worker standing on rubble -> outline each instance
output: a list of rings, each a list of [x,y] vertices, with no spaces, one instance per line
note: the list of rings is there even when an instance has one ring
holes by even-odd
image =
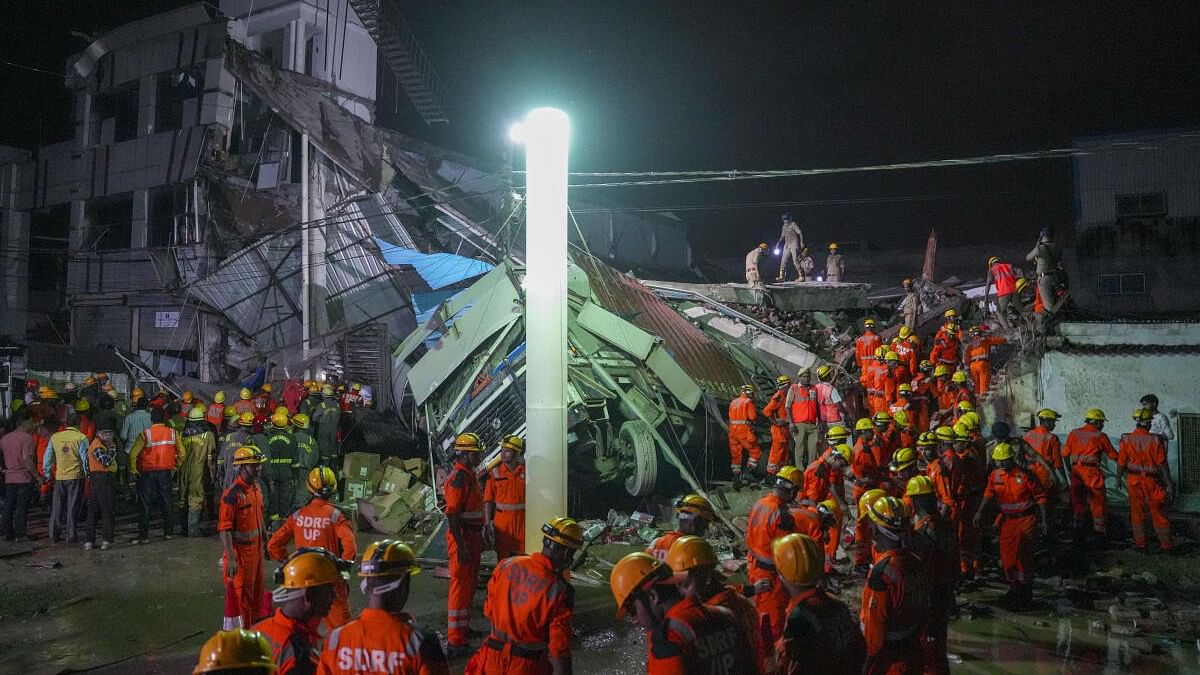
[[[282,562],[287,556],[288,545],[292,543],[297,551],[315,547],[328,551],[339,560],[344,562],[346,570],[354,562],[357,552],[353,521],[331,502],[337,491],[337,479],[333,471],[326,466],[311,469],[305,481],[306,489],[312,496],[308,503],[290,515],[271,536],[266,548],[270,558]],[[328,612],[322,616],[327,627],[331,630],[350,620],[349,589],[340,575],[334,588],[334,598]]]
[[[844,402],[841,394],[833,383],[834,371],[832,366],[826,364],[817,367],[816,372],[818,383],[814,386],[816,393],[821,428],[828,429],[836,425],[841,425],[846,416]]]
[[[1153,416],[1152,412],[1144,407],[1135,410],[1133,416],[1136,426],[1133,432],[1121,435],[1118,454],[1118,482],[1125,479],[1129,499],[1131,523],[1135,547],[1145,551],[1147,544],[1144,519],[1148,514],[1162,551],[1170,551],[1172,547],[1169,521],[1163,511],[1175,490],[1167,459],[1166,444],[1160,436],[1150,432]]]
[[[371,543],[364,552],[359,573],[367,605],[358,618],[331,631],[323,643],[317,670],[318,675],[356,675],[379,672],[395,675],[448,675],[449,667],[438,637],[434,631],[416,625],[413,619],[404,609],[410,594],[411,577],[420,571],[413,551],[406,544],[387,539]]]
[[[866,318],[863,322],[863,334],[855,340],[855,358],[861,372],[866,373],[867,365],[875,356],[877,350],[883,346],[882,338],[875,333],[876,321],[872,318]]]
[[[763,242],[746,254],[745,263],[745,269],[746,283],[750,288],[761,290],[765,288],[762,281],[759,270],[759,264],[763,255],[765,255],[768,249],[768,245]]]
[[[769,476],[774,475],[778,470],[789,459],[791,442],[790,427],[790,420],[791,416],[786,402],[792,380],[787,375],[780,375],[776,381],[776,389],[762,412],[770,424],[771,445],[768,457],[767,472]]]
[[[962,332],[957,323],[957,310],[949,309],[944,312],[945,323],[938,330],[934,336],[929,358],[936,366],[941,365],[952,371],[957,369],[961,361],[961,348],[963,340]]]
[[[966,345],[966,358],[974,386],[974,391],[978,394],[985,394],[990,387],[991,371],[990,352],[993,347],[1004,345],[1008,341],[1001,337],[993,335],[986,335],[987,327],[983,325],[977,325],[970,328],[970,336]]]
[[[780,583],[774,563],[770,543],[780,536],[795,531],[795,524],[789,509],[804,481],[804,475],[794,466],[785,466],[776,474],[772,491],[757,501],[750,510],[746,532],[749,565],[747,575],[754,589],[754,601],[760,617],[760,625],[765,622],[770,631],[772,643],[779,638],[782,630],[783,613],[787,602],[787,597]]]
[[[911,330],[915,330],[921,308],[919,297],[911,279],[905,278],[902,283],[904,295],[897,307],[897,312],[902,318],[903,322],[903,326]]]
[[[668,553],[675,541],[685,536],[690,535],[702,537],[706,534],[709,524],[716,521],[715,511],[708,500],[697,494],[688,494],[676,501],[674,507],[676,515],[676,530],[665,533],[654,539],[645,551],[657,560],[666,561]]]
[[[992,285],[995,284],[997,303],[996,317],[999,324],[1004,330],[1011,330],[1013,326],[1010,321],[1009,310],[1013,310],[1019,316],[1022,311],[1019,297],[1016,291],[1016,276],[1011,264],[1003,261],[999,256],[991,256],[988,260],[988,271],[983,304],[984,308],[988,308],[988,299]]]
[[[922,671],[923,655],[921,636],[926,633],[930,607],[929,585],[924,564],[907,547],[905,534],[912,528],[910,516],[903,502],[895,497],[883,496],[867,506],[867,516],[874,526],[875,561],[869,573],[863,590],[860,618],[865,640],[867,657],[863,673],[871,674],[898,673],[916,673]]]
[[[814,279],[815,262],[808,247],[805,246],[801,248],[799,260],[800,273],[801,273],[800,282],[811,281]]]
[[[164,533],[164,538],[169,539],[173,537],[172,486],[173,474],[184,456],[185,451],[178,434],[165,423],[167,414],[164,408],[155,408],[151,414],[152,425],[136,439],[132,449],[130,460],[131,470],[136,481],[139,499],[139,534],[133,543],[144,544],[149,542],[149,525],[152,503],[157,501],[162,513]]]
[[[794,221],[790,213],[783,213],[782,218],[782,228],[780,240],[776,245],[777,249],[782,243],[782,253],[778,272],[777,281],[785,281],[787,267],[789,260],[796,271],[798,281],[803,281],[805,277],[799,263],[799,252],[804,246],[804,242],[802,230]]]
[[[826,276],[825,280],[831,282],[841,282],[844,278],[844,261],[843,257],[839,252],[838,243],[829,243],[826,265]]]
[[[524,459],[525,440],[520,437],[510,434],[501,440],[500,462],[491,469],[484,491],[484,542],[495,549],[499,561],[511,556],[524,553],[526,473]]]
[[[1027,470],[1016,464],[1012,447],[1007,443],[999,443],[993,448],[991,456],[997,467],[989,475],[983,499],[974,516],[973,524],[976,530],[984,526],[992,503],[996,501],[1000,510],[1000,547],[1001,567],[1011,587],[1007,599],[1019,608],[1027,608],[1032,601],[1033,559],[1036,526],[1043,537],[1048,534],[1048,512],[1046,495],[1040,482]]]
[[[1044,229],[1040,234],[1037,244],[1026,256],[1026,261],[1035,262],[1035,269],[1037,278],[1036,291],[1042,303],[1043,312],[1047,315],[1054,315],[1060,307],[1062,301],[1057,297],[1056,286],[1061,268],[1061,248],[1053,243],[1049,231]]]
[[[296,490],[292,502],[293,508],[308,500],[306,482],[312,469],[319,465],[319,455],[315,440],[310,432],[310,419],[305,413],[297,413],[291,417],[293,428],[292,433],[296,448],[296,461],[293,467],[293,481]]]
[[[220,504],[217,529],[223,549],[223,570],[226,582],[226,592],[232,601],[232,615],[227,608],[226,615],[237,619],[227,620],[226,628],[251,626],[260,615],[260,607],[264,591],[264,579],[263,566],[265,526],[262,494],[257,485],[260,469],[266,458],[257,447],[241,447],[236,450],[232,458],[232,465],[238,473],[232,485],[224,491]]]
[[[785,403],[790,415],[791,431],[795,441],[795,466],[806,466],[817,457],[820,430],[819,425],[818,397],[816,390],[810,383],[810,368],[803,368],[798,372],[797,379],[790,386]]]
[[[216,443],[213,431],[205,420],[205,411],[201,405],[194,405],[188,414],[188,422],[182,432],[180,441],[183,451],[178,470],[177,478],[180,499],[183,503],[181,511],[181,530],[184,537],[197,537],[201,535],[200,520],[204,504],[204,474],[216,451]]]
[[[280,520],[291,513],[296,488],[294,482],[293,466],[296,461],[296,443],[289,427],[289,422],[286,410],[272,414],[271,426],[263,431],[261,437],[265,442],[265,452],[268,458],[268,462],[264,477],[266,484],[268,526],[272,529],[278,525]]]
[[[317,431],[316,438],[319,450],[321,465],[332,466],[338,454],[338,433],[341,411],[336,399],[335,391],[332,385],[326,383],[321,390],[321,400],[316,406],[312,420],[317,424]]]
[[[475,472],[481,456],[480,438],[474,433],[461,433],[454,439],[455,460],[443,487],[445,502],[444,512],[448,521],[446,536],[450,582],[448,597],[448,649],[450,658],[465,656],[469,649],[469,627],[473,593],[478,582],[484,520],[482,490]]]
[[[219,390],[215,394],[213,403],[206,408],[205,415],[205,420],[211,427],[214,434],[220,433],[225,416],[225,391]]]
[[[317,628],[320,618],[327,614],[334,597],[334,585],[342,581],[337,559],[328,551],[320,547],[299,549],[286,559],[274,575],[279,587],[272,592],[272,599],[277,606],[274,614],[254,625],[253,629],[263,635],[270,644],[278,675],[315,673],[321,639]]]
[[[648,644],[647,674],[651,675],[713,672],[758,674],[753,649],[732,613],[724,608],[702,604],[694,599],[684,597],[673,582],[671,567],[641,552],[627,554],[614,566],[610,576],[610,587],[617,605],[617,619],[629,612],[636,623],[645,630]]]
[[[1116,463],[1118,456],[1109,438],[1103,431],[1106,420],[1103,410],[1092,408],[1086,412],[1083,425],[1069,433],[1061,454],[1069,465],[1071,496],[1075,532],[1077,545],[1082,545],[1086,536],[1085,517],[1090,510],[1093,530],[1103,546],[1106,535],[1106,496],[1102,466],[1104,455]]]
[[[905,498],[913,512],[913,535],[910,540],[913,552],[924,564],[929,583],[929,619],[921,642],[924,655],[924,672],[933,675],[944,675],[950,673],[947,655],[947,635],[949,621],[955,610],[955,590],[958,578],[958,555],[955,535],[939,511],[935,487],[930,477],[919,475],[910,478],[905,488]]]
[[[747,383],[740,388],[740,395],[731,401],[729,407],[729,423],[728,442],[731,459],[730,469],[734,482],[741,482],[743,473],[743,460],[748,455],[746,463],[747,473],[753,476],[761,456],[761,448],[752,426],[757,419],[757,413],[752,396],[755,388]]]
[[[865,655],[865,647],[860,630],[846,605],[822,588],[823,572],[826,564],[819,542],[802,534],[794,533],[776,539],[771,545],[781,580],[789,596],[783,633],[777,649],[780,657],[779,671],[780,675],[796,675],[826,672],[831,675],[856,675],[862,672]]]
[[[675,576],[679,589],[685,598],[707,606],[721,607],[729,611],[736,620],[751,646],[759,672],[766,672],[768,645],[763,644],[757,611],[752,602],[736,590],[726,585],[724,576],[717,570],[718,560],[712,545],[702,537],[689,535],[678,540],[671,548],[666,561]]]
[[[489,581],[484,613],[491,625],[490,634],[465,667],[465,675],[563,675],[571,672],[571,623],[574,604],[574,590],[566,579],[575,554],[583,545],[583,530],[572,518],[555,517],[542,526],[543,539],[541,551],[528,555],[522,553],[501,559]]]

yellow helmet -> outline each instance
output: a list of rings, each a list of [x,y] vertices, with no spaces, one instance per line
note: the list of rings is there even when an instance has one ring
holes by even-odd
[[[863,323],[864,327],[872,327],[876,326],[876,320],[872,318],[866,318]]]
[[[205,409],[202,405],[198,404],[192,407],[189,411],[187,417],[188,421],[203,421],[205,417]]]
[[[939,441],[944,441],[951,442],[955,440],[956,436],[954,428],[949,426],[938,426],[934,432],[935,438]]]
[[[219,389],[214,396],[214,403],[224,403],[226,399],[225,391]]]
[[[899,356],[897,352],[893,351],[887,351],[884,356],[884,360],[890,362],[899,362]]]
[[[681,574],[694,569],[706,567],[715,567],[718,561],[714,550],[710,543],[700,536],[686,535],[675,541],[670,548],[667,555],[666,563],[675,574]]]
[[[193,671],[193,675],[239,670],[258,669],[268,673],[275,673],[277,669],[272,649],[266,638],[259,631],[241,629],[219,631],[207,640],[201,648],[198,662]]]
[[[1150,422],[1153,418],[1152,412],[1145,408],[1138,408],[1134,410],[1132,417],[1136,422]]]
[[[235,450],[232,462],[234,466],[261,464],[266,461],[265,455],[255,446],[243,446]]]
[[[89,376],[85,378],[84,385],[89,386],[96,384],[96,378],[93,376]]]
[[[1084,417],[1085,421],[1106,421],[1106,417],[1103,411],[1098,408],[1092,408],[1087,411]]]
[[[525,450],[525,440],[519,436],[510,434],[503,438],[500,444],[501,447],[509,449],[515,452],[523,454]]]
[[[194,396],[193,392],[189,391],[184,391],[182,395],[181,399],[183,403],[190,403],[194,400]]]
[[[1001,258],[998,256],[990,256],[987,263],[989,267],[1001,261]]]
[[[144,390],[140,387],[135,386],[131,392],[131,397],[133,401],[137,401],[145,396]]]
[[[967,400],[963,400],[958,402],[957,407],[960,411],[967,412],[974,411],[974,407],[973,403]]]
[[[302,413],[298,413],[292,417],[292,422],[295,427],[299,429],[308,429],[310,424],[310,420],[307,414]]]
[[[287,411],[286,409],[281,412],[277,411],[272,415],[271,422],[272,426],[278,429],[284,429],[288,427],[289,423]]]
[[[362,384],[357,382],[352,385],[352,390],[356,392],[360,392],[362,388]]]
[[[893,421],[891,414],[887,412],[881,411],[875,414],[872,418],[873,425],[887,425]]]
[[[274,409],[273,414],[283,414],[287,415],[290,412],[286,406],[282,404],[276,406],[275,411]]]
[[[237,409],[231,406],[225,408],[224,413],[224,418],[227,423],[231,420],[237,421],[239,414]]]
[[[255,415],[251,412],[247,411],[240,414],[239,419],[239,425],[246,427],[252,427],[255,422]]]
[[[754,387],[749,384],[743,384],[739,389],[740,392],[744,394],[754,394]]]
[[[252,396],[250,389],[246,388],[242,388],[239,393],[239,398],[242,400],[250,400]]]
[[[301,589],[332,584],[340,581],[341,577],[337,560],[331,552],[321,547],[301,547],[291,554],[276,572],[275,579],[281,589]]]
[[[999,461],[1012,459],[1014,455],[1012,447],[1009,443],[1000,442],[996,444],[992,450],[991,457],[993,461]]]
[[[897,410],[891,415],[899,427],[907,427],[909,423],[908,413],[903,410]]]
[[[874,350],[873,355],[875,358],[879,359],[883,358],[886,354],[886,350],[883,346],[879,346]]]
[[[553,518],[541,527],[544,537],[572,550],[577,550],[583,546],[583,529],[573,518],[559,516]]]
[[[1036,416],[1040,419],[1048,419],[1056,421],[1060,419],[1061,416],[1056,410],[1045,408],[1037,412]]]
[[[467,432],[456,436],[454,442],[454,450],[457,452],[481,452],[481,442],[479,436],[474,433]]]
[[[336,475],[333,470],[324,466],[320,466],[312,469],[308,474],[306,482],[306,486],[309,493],[316,495],[322,498],[326,498],[335,493],[338,486]]]
[[[971,438],[971,430],[968,425],[964,424],[961,421],[953,426],[953,429],[956,441],[969,441]]]
[[[86,398],[81,398],[75,402],[74,407],[75,412],[80,413],[86,412],[90,411],[90,404]]]
[[[935,493],[933,481],[926,475],[918,475],[909,479],[906,486],[905,494],[909,497],[924,495],[931,495]]]
[[[792,533],[775,539],[772,543],[772,554],[777,571],[783,579],[796,586],[813,586],[821,579],[824,569],[824,551],[822,546],[809,536],[797,533]]]
[[[830,243],[829,245],[829,249],[830,251],[834,251],[838,250],[838,244],[836,243]]]
[[[944,318],[950,319],[954,318],[958,316],[958,314],[956,310],[952,308],[945,310],[943,314]]]
[[[268,383],[264,383],[261,387],[261,391],[266,393],[270,393],[274,390],[272,384]]]
[[[880,498],[887,496],[887,491],[881,488],[874,488],[868,490],[861,495],[858,502],[858,516],[857,520],[861,521],[869,515],[870,505]]]
[[[610,588],[617,605],[616,617],[621,618],[626,612],[626,605],[630,598],[652,585],[665,580],[671,576],[671,568],[643,552],[634,552],[625,556],[614,565],[610,575]]]
[[[953,373],[951,378],[952,382],[959,383],[966,383],[968,380],[967,374],[963,371],[957,371]]]
[[[906,339],[912,334],[912,330],[906,325],[902,325],[899,330],[898,336],[902,339]]]
[[[936,445],[936,438],[931,432],[923,432],[919,434],[915,444],[919,447],[926,447]]]
[[[702,517],[711,522],[716,520],[716,516],[715,511],[710,502],[702,496],[697,494],[688,494],[676,501],[674,505],[676,513],[691,513]]]
[[[776,378],[776,382],[777,386],[782,387],[789,385],[791,382],[791,378],[786,375],[781,375]]]
[[[891,496],[883,496],[870,503],[867,512],[871,521],[880,526],[892,530],[902,530],[907,526],[910,516],[907,508],[902,500]]]
[[[836,519],[840,519],[841,515],[841,508],[836,500],[832,499],[822,501],[818,505],[818,509],[821,513],[826,514]]]
[[[792,486],[799,488],[803,487],[804,479],[803,472],[795,466],[785,465],[778,470],[776,474],[777,483],[785,487]]]
[[[330,397],[334,396],[334,390],[333,386],[329,384],[326,384],[321,387],[321,395],[325,397]]]
[[[816,374],[818,378],[823,380],[828,378],[832,372],[832,367],[829,365],[820,365],[816,370]]]
[[[940,364],[935,367],[933,374],[934,377],[940,377],[950,375],[949,367],[943,364]]]
[[[849,437],[850,433],[846,427],[842,425],[834,425],[829,428],[826,436],[829,441],[844,440]]]
[[[914,466],[917,460],[915,452],[912,448],[904,447],[896,450],[889,465],[889,470],[893,472],[898,472]]]
[[[833,448],[842,458],[848,465],[851,461],[852,449],[850,445],[842,443]]]
[[[1021,277],[1016,280],[1015,286],[1015,290],[1019,293],[1023,291],[1027,287],[1028,281],[1025,277]]]
[[[912,394],[912,387],[910,383],[902,383],[898,385],[897,390],[899,394]]]
[[[768,244],[764,242],[760,242],[760,243],[757,248],[765,250],[765,249],[769,248]]]
[[[981,429],[981,418],[978,412],[972,410],[965,413],[960,417],[959,422],[965,424],[970,430],[975,431]]]
[[[873,430],[874,428],[872,421],[868,418],[861,418],[856,421],[855,426],[855,431],[860,431]]]
[[[414,575],[420,572],[420,568],[417,563],[415,554],[409,546],[401,542],[389,539],[383,539],[370,544],[363,553],[358,574],[359,577],[396,577],[408,575]]]
[[[43,384],[38,390],[38,395],[40,399],[51,400],[59,398],[57,392],[52,388]]]

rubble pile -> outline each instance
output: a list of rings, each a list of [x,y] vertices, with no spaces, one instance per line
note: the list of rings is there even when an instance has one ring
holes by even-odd
[[[436,511],[436,494],[427,477],[427,463],[421,458],[396,458],[382,459],[379,454],[353,451],[345,456],[343,466],[345,503],[338,505],[355,519],[359,529],[368,528],[393,537],[407,532],[414,541],[436,530],[444,518]]]

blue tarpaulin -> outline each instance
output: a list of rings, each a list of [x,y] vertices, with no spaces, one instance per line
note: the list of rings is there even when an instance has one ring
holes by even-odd
[[[473,277],[481,275],[493,269],[494,265],[483,261],[448,253],[424,253],[406,248],[398,247],[376,238],[378,244],[385,260],[390,264],[411,265],[433,290]]]

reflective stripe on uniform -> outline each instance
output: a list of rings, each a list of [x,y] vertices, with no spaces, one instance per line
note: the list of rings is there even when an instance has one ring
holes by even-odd
[[[512,504],[496,503],[495,506],[496,510],[501,511],[525,511],[525,504]]]
[[[257,528],[250,531],[231,531],[232,538],[236,541],[251,541],[260,538],[261,529]]]

